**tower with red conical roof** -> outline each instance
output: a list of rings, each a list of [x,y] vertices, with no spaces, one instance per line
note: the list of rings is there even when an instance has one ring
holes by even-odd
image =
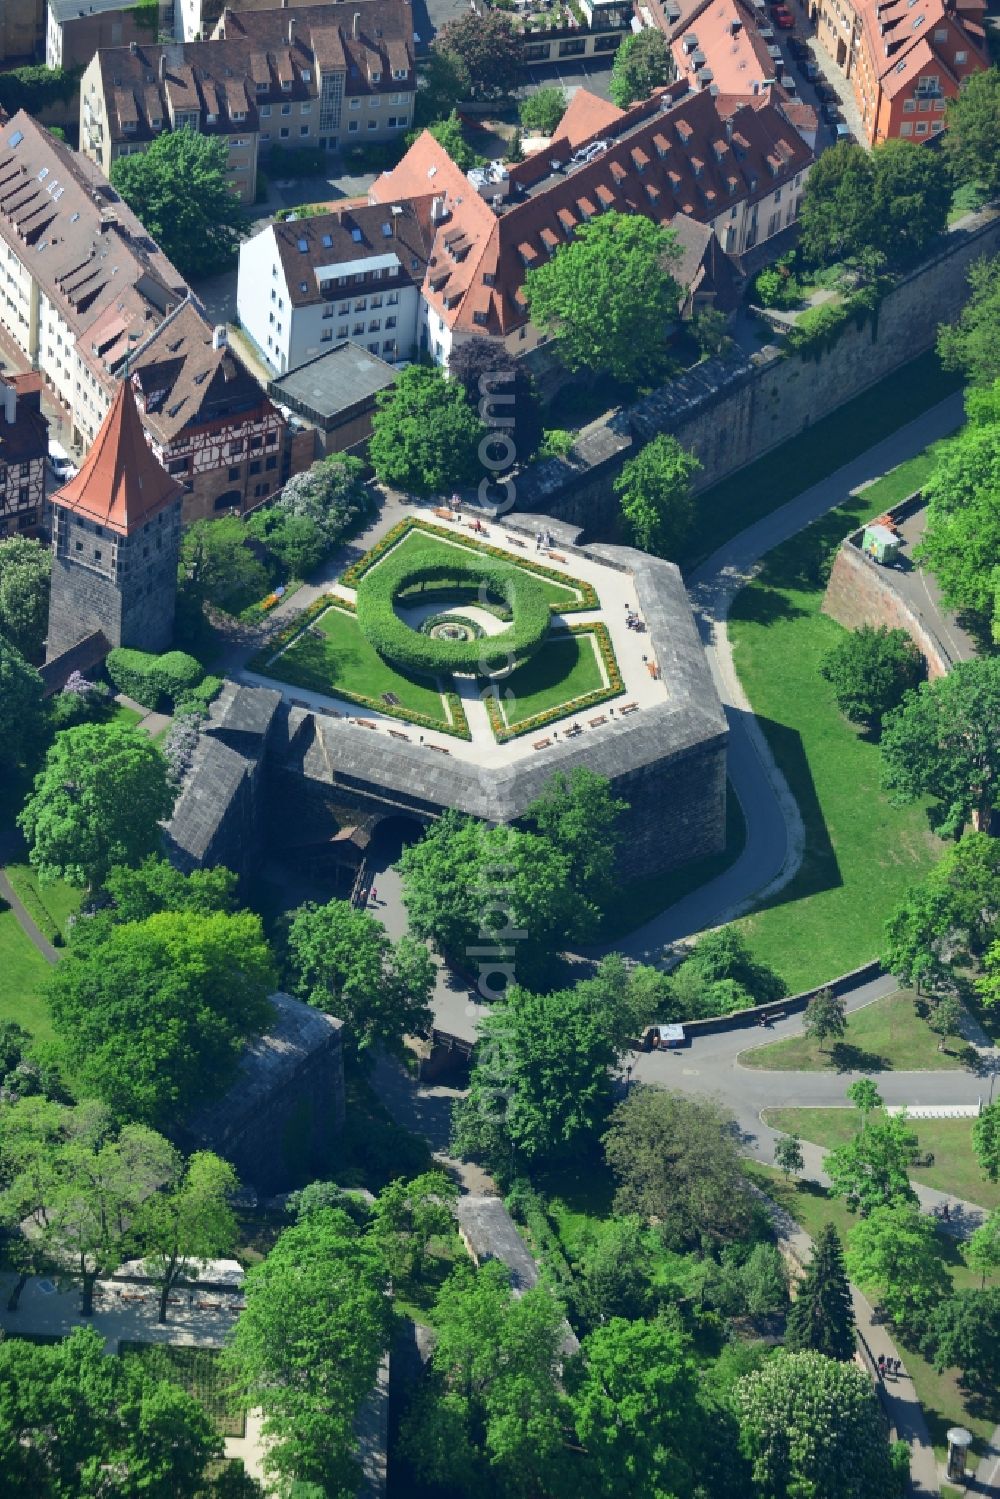
[[[158,653],[170,647],[175,611],[182,488],[166,472],[147,444],[129,379],[120,384],[103,423],[78,474],[52,496],[53,556],[47,652],[50,661],[99,630],[112,647],[125,646]]]

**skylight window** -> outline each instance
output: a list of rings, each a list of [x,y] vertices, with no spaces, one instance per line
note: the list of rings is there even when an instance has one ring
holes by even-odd
[[[300,292],[305,293],[308,291],[308,285],[305,281],[299,282],[300,288]]]
[[[331,234],[326,233],[322,235],[322,245],[326,248],[331,248],[333,243]]]
[[[299,238],[297,242],[297,247],[300,253],[305,253],[308,251],[308,241],[304,238]]]
[[[38,173],[38,180],[43,181],[49,174],[49,168],[43,167]]]
[[[16,131],[8,143],[10,148],[15,148],[23,141],[24,137],[22,132]]]
[[[385,238],[392,237],[392,227],[390,223],[383,223],[380,230]]]
[[[75,211],[71,216],[70,223],[74,223],[78,221],[80,217],[79,211]]]
[[[354,243],[362,243],[362,234],[360,229],[355,226],[352,230],[352,239]]]

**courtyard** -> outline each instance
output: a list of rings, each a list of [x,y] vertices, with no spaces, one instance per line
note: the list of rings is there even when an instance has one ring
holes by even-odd
[[[441,508],[433,521],[412,515],[388,529],[331,587],[250,660],[246,678],[264,684],[285,683],[295,704],[398,739],[442,735],[440,748],[478,763],[497,763],[552,747],[561,738],[613,732],[622,719],[669,698],[669,684],[656,661],[631,574],[581,552],[560,549],[553,539],[477,522]]]

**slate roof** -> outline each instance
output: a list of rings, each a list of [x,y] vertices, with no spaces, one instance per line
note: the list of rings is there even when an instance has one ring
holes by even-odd
[[[379,257],[395,257],[396,271],[383,279],[379,290],[411,284],[419,287],[423,281],[434,237],[431,211],[432,195],[426,194],[398,204],[369,204],[363,201],[342,205],[328,213],[313,217],[274,223],[270,228],[293,306],[312,305],[324,300],[317,272],[324,268]]]
[[[273,2],[265,7],[241,4],[225,9],[215,34],[248,41],[256,58],[272,57],[284,65],[285,74],[300,72],[305,57],[324,72],[344,72],[344,96],[415,89],[413,12],[408,0],[362,0],[336,8],[329,3],[275,8]],[[294,40],[288,44],[290,22]]]
[[[45,457],[48,452],[48,424],[40,409],[40,376],[26,375],[19,377],[0,378],[0,466],[18,464]],[[4,419],[4,394],[9,385],[16,391],[15,420],[9,424]]]
[[[430,306],[452,329],[504,336],[529,321],[521,289],[528,267],[542,263],[601,207],[641,215],[668,226],[680,214],[707,224],[735,203],[758,201],[804,170],[814,158],[811,149],[773,103],[746,99],[725,117],[708,91],[692,93],[679,81],[612,119],[603,108],[587,121],[585,103],[572,121],[573,140],[558,134],[544,151],[509,169],[508,177],[488,190],[503,201],[492,207],[428,132],[422,134],[396,168],[376,179],[369,198],[381,205],[432,192],[440,201],[440,221],[422,291]],[[570,161],[581,140],[576,127],[602,120],[594,135],[608,144],[591,162],[580,165]]]
[[[498,1260],[510,1269],[512,1289],[520,1293],[533,1288],[539,1281],[538,1267],[527,1248],[502,1200],[498,1197],[463,1195],[457,1201],[455,1209],[457,1220],[474,1258],[480,1264],[490,1260]]]
[[[865,48],[883,92],[890,97],[909,87],[932,64],[948,77],[955,90],[960,78],[971,70],[988,66],[982,25],[969,14],[960,19],[946,0],[851,0],[861,22]],[[954,60],[955,50],[971,50],[973,56],[958,66]],[[934,33],[944,28],[946,34],[944,41],[936,41]]]
[[[261,388],[229,344],[214,348],[214,330],[191,299],[184,301],[129,357],[129,369],[145,426],[163,447],[171,443],[183,429],[203,426],[228,416],[258,408],[267,400]]]
[[[169,476],[147,443],[130,383],[122,380],[92,445],[77,474],[52,496],[52,503],[127,537],[182,494],[181,486]]]
[[[342,1028],[342,1021],[279,991],[270,997],[275,1019],[266,1034],[247,1043],[240,1058],[235,1079],[224,1095],[195,1114],[187,1124],[185,1132],[195,1139],[209,1142],[239,1133],[243,1124],[253,1119],[273,1094],[295,1077],[305,1060],[316,1051],[332,1044]]]
[[[341,412],[370,398],[393,385],[398,373],[393,367],[358,345],[345,341],[333,346],[329,350],[269,384],[269,391],[276,401],[304,414],[330,421]]]

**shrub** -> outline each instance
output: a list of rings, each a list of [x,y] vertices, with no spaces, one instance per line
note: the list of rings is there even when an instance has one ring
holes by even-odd
[[[542,591],[528,574],[517,567],[472,554],[443,563],[435,560],[437,554],[416,549],[390,557],[364,575],[357,588],[357,616],[363,633],[379,654],[406,670],[426,675],[455,672],[473,674],[498,671],[530,657],[540,646],[551,623],[551,611]],[[395,612],[395,600],[406,589],[418,583],[448,583],[465,577],[479,582],[485,590],[504,599],[513,613],[512,626],[499,635],[471,641],[437,641],[409,627]]]
[[[175,710],[177,714],[190,714],[200,716],[207,716],[208,707],[222,689],[223,678],[213,675],[205,675],[198,684],[182,693],[175,701]]]
[[[567,457],[571,451],[575,440],[575,434],[565,429],[548,429],[543,432],[537,455],[540,460]]]
[[[154,654],[127,648],[116,648],[109,653],[106,665],[109,677],[119,690],[152,711],[157,709],[163,697],[175,700],[196,685],[203,676],[203,669],[194,657],[180,651],[171,651],[158,656]]]
[[[758,273],[755,283],[755,296],[758,303],[764,307],[787,308],[793,306],[800,300],[801,290],[799,283],[786,264],[780,263],[763,269]]]

